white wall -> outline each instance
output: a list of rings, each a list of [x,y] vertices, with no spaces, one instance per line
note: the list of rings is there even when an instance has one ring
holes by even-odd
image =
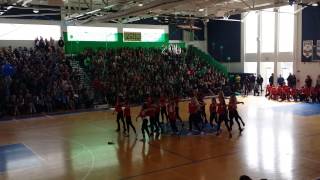
[[[302,62],[301,57],[302,53],[302,11],[296,15],[298,17],[296,18],[297,24],[296,22],[297,25],[296,30],[297,28],[297,32],[295,40],[295,48],[293,48],[297,51],[295,52],[294,71],[295,75],[296,73],[297,81],[298,81],[297,84],[299,87],[304,86],[304,82],[306,78],[307,75],[310,75],[313,80],[313,85],[315,85],[315,82],[318,76],[319,74],[320,76],[320,62]]]
[[[94,23],[89,23],[82,26],[90,26],[111,27],[117,27],[119,32],[121,33],[124,27],[125,28],[136,28],[157,29],[164,29],[165,33],[169,32],[168,26],[166,25],[150,25],[130,24],[102,23],[92,22]],[[49,20],[51,21],[45,20],[28,20],[14,19],[10,19],[0,18],[0,23],[24,24],[36,24],[41,25],[39,24],[48,25],[60,25],[61,27],[61,36],[65,31],[66,33],[66,29],[67,25],[64,23],[60,21],[55,21]],[[34,45],[34,41],[32,40],[23,40],[25,41],[18,40],[20,41],[14,40],[0,40],[0,47],[6,47],[10,46],[15,47],[33,47]],[[70,25],[75,25],[73,24],[67,24]]]
[[[187,46],[189,45],[193,45],[193,46],[198,48],[202,50],[203,52],[208,53],[207,48],[207,41],[187,41],[185,42]]]
[[[14,19],[10,19],[0,18],[0,23],[4,23],[21,24],[35,24],[52,25],[61,25],[61,22],[59,21],[55,21],[49,20],[51,21],[45,20],[28,20]],[[33,47],[34,45],[34,41],[32,40],[0,40],[0,47],[6,47],[10,46],[15,47]]]
[[[235,73],[243,73],[244,71],[244,66],[243,62],[234,62],[232,63],[222,63],[228,70],[228,72]]]

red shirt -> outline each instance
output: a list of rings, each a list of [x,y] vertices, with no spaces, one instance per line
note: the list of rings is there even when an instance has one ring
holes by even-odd
[[[160,97],[160,106],[162,107],[166,106],[166,99],[164,97]]]
[[[115,107],[115,111],[119,113],[122,112],[122,108],[120,104],[118,102]]]
[[[310,88],[303,88],[302,91],[306,96],[310,96]]]
[[[125,118],[126,117],[130,117],[131,115],[130,106],[126,105],[124,111]]]
[[[160,106],[161,105],[156,104],[158,105],[155,105],[155,111],[156,113],[160,113],[160,109],[161,111]]]
[[[215,112],[216,114],[217,109],[216,108],[216,104],[210,104],[210,108],[209,106],[210,110],[210,113]]]
[[[175,113],[175,109],[174,105],[169,104],[168,107],[168,112],[169,120],[171,121],[175,121],[176,119]]]
[[[146,111],[146,116],[153,117],[155,116],[155,109],[153,108],[151,108]]]
[[[192,114],[196,113],[197,111],[197,106],[193,103],[189,103],[189,113]]]
[[[179,97],[175,97],[175,105],[178,106],[179,102]]]
[[[224,114],[222,113],[226,113],[226,105],[224,104],[219,103],[218,105],[217,112],[219,115]]]
[[[144,111],[140,111],[139,115],[137,115],[143,119],[144,117],[145,119],[146,113]]]
[[[291,91],[291,95],[297,95],[298,94],[298,90],[294,88],[292,88]]]

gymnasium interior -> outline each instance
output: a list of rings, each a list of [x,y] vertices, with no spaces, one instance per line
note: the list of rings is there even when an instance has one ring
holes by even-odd
[[[320,180],[320,1],[316,0],[0,0],[0,180]]]

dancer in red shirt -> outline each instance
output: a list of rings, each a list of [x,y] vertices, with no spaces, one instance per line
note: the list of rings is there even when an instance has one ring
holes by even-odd
[[[176,96],[174,100],[175,104],[175,108],[176,118],[182,122],[182,118],[180,117],[179,110],[179,96]]]
[[[116,117],[117,123],[117,127],[116,131],[119,132],[120,130],[120,120],[122,121],[123,127],[123,132],[126,133],[126,126],[124,120],[123,112],[120,100],[120,98],[118,97],[116,102],[115,109],[113,113],[113,115],[116,111],[117,115],[117,119]]]
[[[215,123],[218,124],[217,117],[217,104],[216,99],[214,96],[211,101],[210,108],[209,107],[210,113],[210,124],[213,128],[213,120],[215,120]]]
[[[201,130],[198,124],[197,118],[197,114],[200,108],[200,106],[195,97],[194,96],[191,100],[191,102],[189,104],[189,130],[191,133],[192,129],[192,125],[195,125],[198,131],[200,132]]]
[[[164,118],[165,116],[167,123],[168,121],[168,116],[166,108],[166,98],[162,95],[160,98],[160,106],[161,110],[160,114],[161,112],[161,118],[163,124],[164,122]]]
[[[169,103],[167,107],[168,112],[168,116],[172,131],[174,132],[172,133],[177,133],[178,131],[176,124],[176,119],[175,104],[174,100],[172,99]]]
[[[219,101],[218,108],[217,107],[218,120],[217,131],[216,135],[218,136],[219,135],[221,130],[220,129],[221,123],[224,122],[226,127],[227,127],[227,129],[229,133],[229,138],[232,138],[231,130],[228,123],[227,110],[227,108],[224,97],[223,92],[220,92],[218,97]]]
[[[237,104],[243,103],[242,104],[244,103],[242,102],[238,102],[235,95],[232,95],[230,98],[228,106],[229,114],[230,125],[230,129],[232,130],[233,122],[234,124],[233,120],[234,118],[236,122],[238,125],[240,135],[241,134],[243,130],[243,129],[240,124],[239,120],[239,116],[241,118],[238,113],[237,108]]]
[[[150,122],[151,134],[156,133],[158,133],[159,129],[157,128],[159,128],[156,121],[156,108],[151,97],[149,97],[147,102],[147,106],[148,110],[146,113],[146,116],[149,116]]]
[[[130,133],[130,127],[131,127],[136,135],[137,136],[136,130],[133,124],[132,125],[131,115],[130,104],[129,106],[128,99],[125,104],[124,114],[126,122],[128,135],[129,137]]]
[[[140,116],[141,120],[142,118],[142,124],[141,128],[143,139],[142,137],[141,141],[145,142],[146,138],[145,140],[145,133],[147,133],[147,137],[148,135],[150,139],[150,133],[148,127],[148,121],[146,113],[148,112],[147,104],[144,104],[141,109],[140,112],[136,118],[136,122]]]

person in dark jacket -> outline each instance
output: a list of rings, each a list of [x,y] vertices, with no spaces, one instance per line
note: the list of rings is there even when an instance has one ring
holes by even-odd
[[[274,75],[273,72],[269,78],[269,83],[271,87],[274,83]]]
[[[307,88],[311,88],[312,84],[312,80],[310,76],[308,74],[307,77],[305,81],[305,85]]]
[[[262,90],[263,78],[260,76],[262,75],[258,75],[256,82],[257,80],[258,89],[259,87],[262,94],[263,88]]]
[[[285,83],[284,78],[280,75],[278,79],[277,78],[277,82],[279,86],[283,86]]]

